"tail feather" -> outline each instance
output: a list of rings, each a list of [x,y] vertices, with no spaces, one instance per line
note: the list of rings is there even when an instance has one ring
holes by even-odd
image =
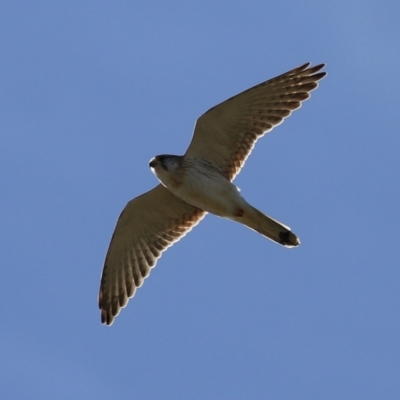
[[[235,219],[239,222],[258,232],[269,239],[284,246],[289,248],[298,246],[300,242],[299,238],[290,230],[290,228],[271,218],[249,205],[249,208],[246,209],[242,217]]]

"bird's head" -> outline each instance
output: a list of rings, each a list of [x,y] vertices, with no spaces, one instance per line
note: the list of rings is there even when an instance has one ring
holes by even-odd
[[[168,182],[171,178],[174,172],[176,172],[181,167],[182,156],[166,155],[159,155],[154,157],[150,160],[149,165],[152,171],[157,177],[164,185],[168,186]]]
[[[152,158],[149,163],[150,168],[156,172],[161,169],[165,171],[173,171],[179,168],[179,162],[182,157],[181,156],[167,155],[159,155]]]

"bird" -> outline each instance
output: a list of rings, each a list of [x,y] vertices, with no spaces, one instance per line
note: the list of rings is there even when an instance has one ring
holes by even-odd
[[[258,139],[280,124],[310,96],[310,92],[318,87],[318,83],[327,73],[322,71],[326,64],[321,64],[311,67],[309,62],[246,90],[213,107],[199,117],[196,122],[191,142],[185,154],[181,156],[164,154],[153,157],[148,164],[160,183],[151,190],[129,201],[118,218],[105,259],[101,278],[98,302],[101,313],[101,322],[109,326],[149,275],[164,251],[188,233],[209,213],[240,223],[283,246],[289,248],[298,246],[301,242],[289,227],[266,215],[249,204],[242,196],[240,191],[232,182],[243,166]]]

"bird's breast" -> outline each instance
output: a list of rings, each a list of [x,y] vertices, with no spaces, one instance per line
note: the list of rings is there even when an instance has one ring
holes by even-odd
[[[204,210],[223,217],[230,216],[235,209],[242,204],[243,200],[236,186],[234,185],[213,167],[200,161],[190,160],[182,164],[179,170],[169,172],[169,178],[166,182],[162,182],[172,193],[186,202]]]

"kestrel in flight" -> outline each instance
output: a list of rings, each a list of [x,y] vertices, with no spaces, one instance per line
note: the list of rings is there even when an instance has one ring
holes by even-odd
[[[102,323],[111,325],[114,319],[141,285],[165,250],[185,235],[209,213],[238,222],[258,232],[267,238],[286,247],[298,246],[300,241],[290,228],[267,216],[250,205],[241,195],[238,189],[232,182],[241,169],[258,139],[278,125],[305,101],[326,73],[320,72],[324,64],[312,67],[307,63],[301,66],[247,90],[210,109],[197,120],[191,142],[184,156],[160,155],[150,159],[149,166],[161,183],[153,189],[130,201],[122,212],[117,222],[106,257],[102,274],[99,295],[99,305]]]

